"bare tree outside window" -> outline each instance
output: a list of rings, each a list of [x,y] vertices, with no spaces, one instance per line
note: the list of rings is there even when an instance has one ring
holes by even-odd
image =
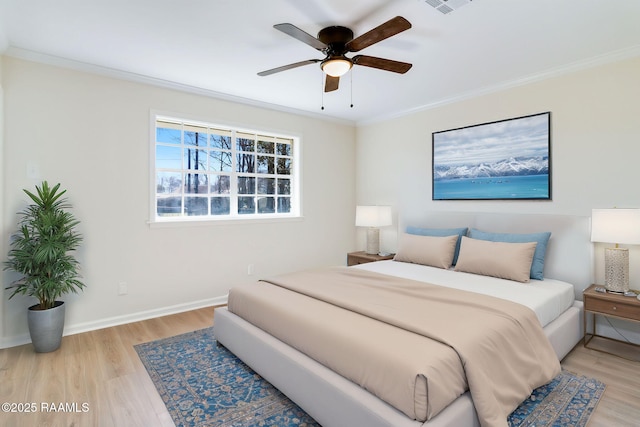
[[[295,203],[293,190],[296,179],[293,169],[296,139],[288,137],[269,136],[259,132],[240,131],[207,124],[190,122],[172,118],[158,117],[156,121],[155,155],[155,219],[186,218],[198,219],[215,218],[250,217],[268,214],[288,216],[298,213],[299,209]]]

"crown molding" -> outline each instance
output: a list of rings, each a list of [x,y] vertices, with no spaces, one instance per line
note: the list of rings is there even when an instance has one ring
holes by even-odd
[[[337,118],[297,109],[219,92],[199,87],[184,84],[121,70],[83,62],[38,52],[13,46],[8,46],[3,55],[15,58],[59,67],[126,81],[134,82],[183,92],[235,103],[297,115],[344,125],[355,126],[355,121]]]
[[[455,96],[442,99],[410,109],[386,115],[359,121],[356,122],[356,126],[362,126],[377,123],[411,115],[419,112],[436,108],[489,94],[495,93],[545,80],[588,69],[633,58],[640,56],[640,45],[636,45],[631,47],[610,52],[590,58],[546,70],[520,78],[462,93]]]
[[[356,121],[327,116],[315,113],[223,93],[207,89],[111,68],[41,53],[8,45],[3,55],[16,58],[104,76],[129,81],[165,88],[259,108],[267,109],[355,127],[377,123],[403,117],[424,111],[486,95],[534,83],[572,73],[640,56],[640,45],[636,45],[558,67],[549,69],[520,78],[477,89],[401,111],[373,117],[363,120]]]

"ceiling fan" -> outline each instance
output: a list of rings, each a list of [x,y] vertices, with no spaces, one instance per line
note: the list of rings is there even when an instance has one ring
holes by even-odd
[[[397,16],[354,39],[354,34],[351,29],[341,26],[330,26],[319,31],[317,38],[289,23],[277,24],[274,28],[326,54],[324,59],[310,59],[267,70],[258,73],[259,76],[266,76],[283,71],[314,63],[320,63],[322,69],[326,75],[324,92],[330,92],[338,89],[340,76],[346,74],[354,64],[404,74],[411,68],[413,64],[365,55],[357,55],[351,58],[346,57],[347,52],[356,52],[411,28],[411,23],[401,16]]]

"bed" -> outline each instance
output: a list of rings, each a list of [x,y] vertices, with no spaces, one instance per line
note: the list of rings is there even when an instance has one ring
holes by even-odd
[[[371,426],[477,426],[481,425],[470,391],[452,392],[454,396],[442,404],[432,397],[424,405],[436,407],[434,416],[423,414],[425,408],[418,410],[423,416],[415,416],[407,406],[402,406],[367,383],[365,389],[334,365],[323,358],[332,352],[324,338],[317,340],[318,345],[295,342],[291,345],[285,344],[289,338],[276,338],[278,332],[273,325],[279,322],[271,312],[265,317],[270,320],[264,324],[251,316],[257,309],[234,302],[236,314],[226,309],[216,309],[214,326],[217,339],[266,379],[277,387],[325,427],[362,425]],[[544,279],[522,284],[524,290],[547,287],[553,293],[538,296],[516,291],[511,280],[489,279],[485,276],[405,262],[389,261],[367,264],[343,269],[357,276],[377,275],[395,277],[408,283],[424,281],[455,288],[454,292],[474,290],[484,282],[490,283],[488,292],[512,299],[524,299],[540,324],[556,362],[564,357],[582,337],[582,304],[578,297],[591,282],[591,245],[589,241],[589,219],[584,217],[549,215],[485,214],[453,213],[447,212],[418,219],[404,219],[399,227],[403,231],[410,224],[434,229],[459,226],[495,232],[515,232],[522,233],[546,231],[551,233],[544,262]],[[332,303],[328,311],[318,311],[307,321],[310,328],[325,324],[328,318],[351,325],[351,315],[343,314]],[[298,300],[283,295],[282,306],[298,307]],[[379,334],[395,346],[395,337],[384,331]],[[291,325],[294,318],[284,316],[279,323]],[[371,301],[375,307],[386,304],[379,301]],[[383,381],[375,378],[369,381],[373,383]]]

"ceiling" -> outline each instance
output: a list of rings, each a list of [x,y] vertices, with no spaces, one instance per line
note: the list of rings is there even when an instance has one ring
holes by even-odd
[[[590,66],[640,55],[640,0],[605,1],[599,0],[474,0],[445,15],[422,0],[146,0],[0,0],[0,51],[6,55],[86,69],[169,86],[253,104],[358,123],[382,119]],[[273,28],[274,23],[291,23],[313,36],[325,26],[342,25],[351,28],[357,36],[397,15],[403,16],[412,23],[412,28],[363,50],[358,53],[413,63],[413,68],[403,75],[360,66],[342,78],[338,91],[323,94],[323,76],[318,63],[263,77],[256,76],[260,71],[308,59],[321,59],[323,55],[311,47]]]

